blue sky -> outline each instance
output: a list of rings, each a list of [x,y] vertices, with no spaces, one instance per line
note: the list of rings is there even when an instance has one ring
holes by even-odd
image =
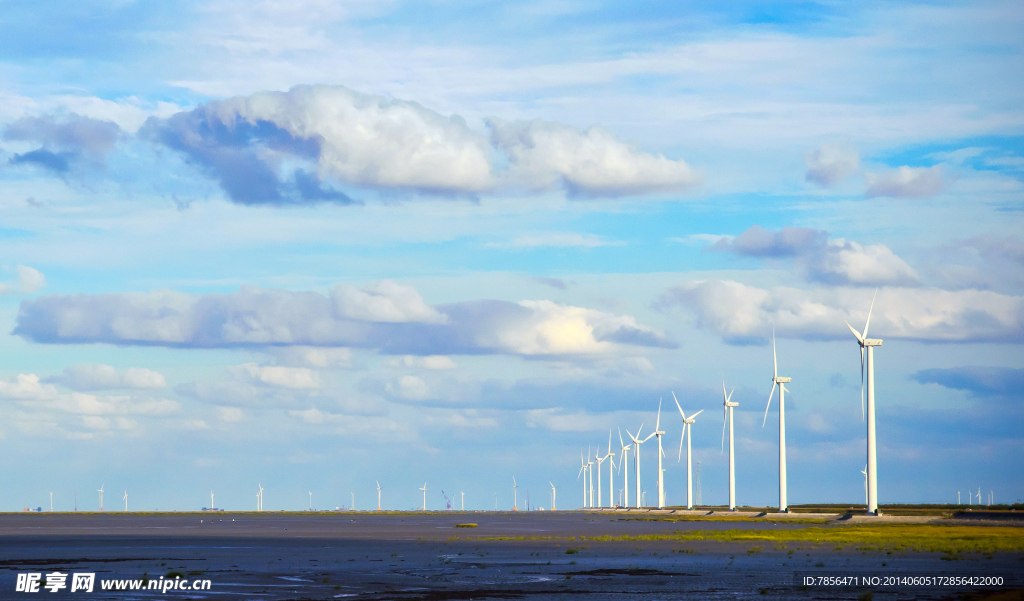
[[[141,2],[30,3],[7,0],[0,11],[0,316],[5,363],[0,372],[0,466],[5,476],[0,511],[45,505],[52,490],[55,509],[96,509],[95,489],[128,490],[133,509],[191,509],[206,505],[210,488],[225,508],[248,509],[261,482],[269,510],[317,507],[368,506],[380,480],[386,508],[414,508],[426,479],[431,507],[464,490],[468,508],[510,507],[512,477],[545,507],[549,480],[559,486],[561,507],[579,506],[579,451],[655,423],[658,401],[676,393],[687,412],[705,409],[692,430],[706,503],[726,503],[727,459],[721,453],[721,379],[737,391],[737,503],[767,506],[777,501],[777,412],[761,427],[771,379],[770,336],[775,323],[782,374],[793,377],[787,410],[790,503],[859,502],[865,451],[857,345],[842,321],[862,325],[877,288],[871,334],[886,341],[878,351],[879,502],[950,502],[959,490],[993,490],[997,501],[1022,499],[1024,320],[1024,85],[1020,3],[646,3],[641,7],[589,2],[215,2],[165,4]],[[684,502],[685,466],[675,461],[681,420],[672,403],[665,410],[668,503]],[[655,498],[655,450],[643,446],[643,487]]]

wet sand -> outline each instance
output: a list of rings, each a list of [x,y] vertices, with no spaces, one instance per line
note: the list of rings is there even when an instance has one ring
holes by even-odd
[[[777,550],[772,543],[689,541],[592,541],[577,537],[665,534],[692,529],[794,529],[814,526],[780,519],[666,522],[623,519],[637,516],[605,512],[565,511],[561,512],[303,513],[182,513],[138,514],[108,513],[0,514],[0,599],[28,597],[14,591],[18,572],[95,572],[97,579],[159,577],[172,571],[213,581],[210,592],[98,591],[82,597],[93,599],[151,599],[157,596],[179,599],[330,599],[335,598],[433,600],[458,599],[856,599],[861,592],[874,591],[874,599],[958,599],[963,592],[984,593],[984,589],[957,588],[801,587],[802,576],[878,576],[907,574],[1003,576],[1006,588],[1024,586],[1024,558],[1017,554],[996,554],[990,559],[945,562],[933,553],[900,552],[893,554],[824,548],[798,550],[796,542]],[[479,524],[474,528],[456,528],[467,521]]]

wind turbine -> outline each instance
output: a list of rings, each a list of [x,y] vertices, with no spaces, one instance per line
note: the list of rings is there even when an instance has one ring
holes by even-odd
[[[692,496],[692,480],[691,469],[692,465],[691,452],[692,432],[688,438],[686,434],[690,432],[691,426],[695,421],[696,416],[703,411],[703,409],[687,418],[680,406],[674,392],[672,392],[675,402],[684,422],[681,437],[679,455],[677,462],[681,460],[681,455],[683,439],[685,438],[687,443],[687,509],[693,509]]]
[[[594,507],[594,498],[593,475],[593,466],[594,462],[590,458],[590,449],[588,446],[588,454],[587,458],[588,472],[590,481],[589,488],[589,507],[592,508]]]
[[[311,501],[311,497],[312,495],[311,491],[308,491],[309,499],[309,511],[312,511]],[[212,493],[211,494],[212,496]],[[212,500],[212,497],[211,498]]]
[[[128,497],[126,489],[124,491],[124,496],[123,498],[125,502],[125,512],[129,511],[128,510]],[[51,494],[51,512],[52,510],[52,492]]]
[[[381,506],[381,488],[379,484],[379,481],[375,481],[377,486],[378,498],[378,506],[377,510],[380,511],[381,509],[380,504]]]
[[[614,491],[613,480],[614,470],[614,462],[613,460],[609,462],[609,503],[608,507],[611,508],[614,506],[614,501],[613,497]],[[612,458],[616,455],[611,450],[611,428],[609,431],[609,436],[608,451],[605,457],[607,460]]]
[[[424,491],[423,492],[423,506],[422,508],[425,512],[426,508],[426,497],[427,483],[425,482],[423,487],[418,490]]]
[[[724,409],[722,444],[724,453],[724,442],[726,422],[728,422],[729,436],[729,511],[735,511],[735,477],[734,454],[734,438],[733,415],[733,408],[740,404],[731,402],[731,397],[734,390],[726,394],[725,385],[723,379],[723,397],[724,401],[723,405]]]
[[[549,481],[550,486],[551,484],[552,490],[552,504],[551,509],[552,511],[556,510],[556,488],[554,484]]]
[[[465,510],[464,505],[464,496],[465,494],[463,490],[461,493],[461,511],[463,511]]]
[[[517,484],[513,475],[513,479],[514,501],[514,506],[513,511],[517,511],[518,510],[517,501]]]
[[[586,508],[587,506],[587,484],[586,477],[587,465],[583,458],[582,451],[581,449],[581,467],[577,479],[579,480],[581,474],[583,477],[583,501],[584,499],[583,507]]]
[[[978,494],[977,492],[978,505],[980,505],[982,504],[981,499],[981,490],[979,485]]]
[[[101,488],[97,491],[99,494],[99,499],[100,511],[104,511],[103,502],[103,494],[104,490],[103,490],[105,485],[101,485]]]
[[[635,447],[634,456],[634,460],[636,471],[636,508],[641,508],[641,497],[642,493],[641,489],[640,466],[640,445],[649,440],[654,434],[649,435],[648,437],[642,440],[639,439],[640,431],[643,425],[642,423],[635,437],[627,431],[627,433],[633,441]]]
[[[607,456],[599,456],[595,452],[595,460],[597,464],[598,486],[597,493],[597,503],[596,507],[600,508],[602,505],[602,492],[601,469],[601,465],[603,461],[607,459]]]
[[[868,499],[867,513],[878,515],[877,492],[876,430],[875,425],[874,363],[873,358],[873,348],[882,345],[883,340],[867,338],[867,334],[874,302],[877,295],[877,289],[870,306],[863,333],[859,333],[846,321],[848,326],[860,345],[861,355],[862,386],[861,390],[862,410],[862,419],[864,419],[864,395],[865,371],[867,383],[867,406],[866,410],[867,432],[867,461]]]
[[[664,473],[663,464],[664,450],[663,452],[661,436],[666,433],[660,430],[660,412],[663,399],[659,399],[659,408],[657,416],[655,431],[651,436],[650,434],[646,440],[652,436],[656,436],[658,445],[658,508],[663,509],[665,505],[665,498],[663,477]]]
[[[787,487],[787,471],[785,429],[785,394],[787,390],[784,384],[791,382],[791,377],[779,377],[778,372],[774,325],[773,326],[773,384],[766,409],[762,427],[766,425],[767,414],[777,385],[780,391],[779,408],[779,512],[788,512]]]
[[[211,510],[215,508],[214,499],[214,493],[215,492],[211,491]]]
[[[619,430],[621,453],[619,465],[619,469],[621,470],[624,463],[626,468],[623,473],[623,488],[624,498],[622,506],[627,508],[629,504],[628,495],[628,479],[629,465],[627,461],[627,455],[631,449],[631,445],[624,445],[621,435],[621,427]]]
[[[257,511],[263,511],[263,494],[264,490],[260,483],[258,483],[258,494],[257,492],[258,500],[258,504],[257,502],[258,507]]]
[[[861,472],[864,476],[865,501],[867,506],[868,500],[868,482],[867,473],[866,468],[867,470],[867,465],[865,465],[865,469]],[[959,500],[959,492],[958,494],[958,502]]]
[[[53,495],[52,491],[49,493],[50,497],[50,509],[51,513],[53,511],[53,507],[52,496]]]

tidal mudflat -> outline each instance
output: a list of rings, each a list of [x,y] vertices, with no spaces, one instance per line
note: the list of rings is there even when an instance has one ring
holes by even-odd
[[[27,597],[15,591],[18,573],[89,572],[100,580],[173,578],[210,579],[209,591],[100,591],[81,596],[94,599],[243,599],[266,600],[342,598],[420,600],[479,599],[857,599],[960,599],[972,594],[976,600],[1024,587],[1024,528],[1007,525],[969,525],[938,520],[930,523],[754,517],[703,518],[670,514],[576,511],[544,512],[102,513],[0,514],[0,599]],[[1002,578],[1002,584],[920,584],[928,577],[938,580],[959,577]],[[826,584],[819,577],[846,578],[845,584]],[[65,590],[56,595],[79,595]]]

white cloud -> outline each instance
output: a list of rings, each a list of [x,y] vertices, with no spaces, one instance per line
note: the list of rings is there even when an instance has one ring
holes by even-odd
[[[769,231],[756,224],[734,238],[720,237],[708,250],[762,258],[775,259],[791,258],[806,280],[841,285],[859,285],[868,286],[891,285],[912,285],[919,282],[919,277],[915,270],[883,244],[865,246],[839,238],[830,240],[827,231],[805,228],[785,227],[776,232]]]
[[[625,244],[623,241],[607,240],[603,237],[591,234],[570,232],[548,232],[544,233],[526,234],[516,237],[512,241],[500,243],[492,242],[484,245],[489,248],[524,248],[547,247],[576,247],[593,248],[605,246],[621,246]]]
[[[929,168],[902,166],[898,169],[866,174],[867,184],[866,196],[871,197],[877,197],[881,196],[894,197],[925,198],[933,196],[941,191],[945,184],[940,166],[934,166]]]
[[[410,401],[421,401],[431,398],[431,393],[429,388],[425,381],[418,377],[410,375],[405,375],[392,382],[388,382],[385,387],[386,392],[391,396]]]
[[[353,364],[353,354],[350,348],[323,348],[296,346],[293,347],[273,348],[268,351],[274,356],[276,364],[292,367],[331,368],[350,368]]]
[[[247,363],[237,366],[231,367],[228,371],[237,377],[244,379],[256,384],[295,389],[318,389],[320,385],[319,372],[306,368],[297,368],[277,366],[260,366],[254,363]]]
[[[196,295],[164,290],[147,293],[51,295],[23,302],[14,333],[35,342],[58,343],[104,342],[125,345],[160,345],[189,348],[228,348],[242,346],[325,346],[371,348],[391,355],[436,355],[494,353],[540,355],[606,352],[623,345],[666,347],[674,345],[658,331],[636,323],[635,318],[543,301],[470,301],[429,307],[413,288],[386,282],[360,291],[350,287],[335,288],[330,299],[318,293],[242,287],[237,293]]]
[[[406,322],[443,323],[446,317],[424,303],[421,296],[414,287],[401,285],[389,280],[383,280],[369,285],[362,290],[348,285],[339,285],[332,290],[331,295],[336,310],[339,314],[349,318],[375,322]]]
[[[819,148],[805,155],[805,161],[807,166],[806,179],[822,187],[833,187],[857,171],[860,166],[859,156],[855,150],[838,144],[822,144]]]
[[[535,190],[548,190],[564,187],[571,193],[594,196],[620,196],[686,190],[698,184],[700,179],[684,161],[638,151],[635,146],[622,141],[603,128],[595,125],[583,132],[563,124],[536,119],[528,122],[511,122],[492,117],[488,121],[494,145],[508,154],[510,164],[509,177],[511,182]]]
[[[453,369],[457,367],[456,363],[449,357],[441,355],[435,355],[422,357],[418,357],[410,355],[406,355],[402,357],[393,359],[390,364],[396,367],[418,367],[433,370],[444,370]]]
[[[166,386],[166,381],[164,376],[158,372],[143,368],[131,368],[121,371],[117,370],[111,366],[102,364],[73,365],[65,369],[62,375],[47,378],[43,381],[64,385],[76,391],[128,388],[132,389],[161,388]]]
[[[732,281],[706,280],[682,285],[667,290],[658,302],[659,307],[681,305],[693,312],[696,326],[713,331],[730,343],[761,343],[770,335],[773,321],[780,336],[810,339],[844,339],[850,336],[844,320],[859,328],[864,323],[871,298],[871,292],[843,288],[804,290],[780,287],[767,290]],[[993,292],[972,290],[950,291],[928,288],[887,288],[879,291],[872,318],[870,332],[873,337],[906,339],[939,342],[986,341],[1024,342],[1024,297],[1002,295]]]
[[[22,265],[18,265],[15,269],[17,273],[17,280],[13,282],[0,283],[0,294],[32,294],[45,285],[45,277],[36,269]]]

